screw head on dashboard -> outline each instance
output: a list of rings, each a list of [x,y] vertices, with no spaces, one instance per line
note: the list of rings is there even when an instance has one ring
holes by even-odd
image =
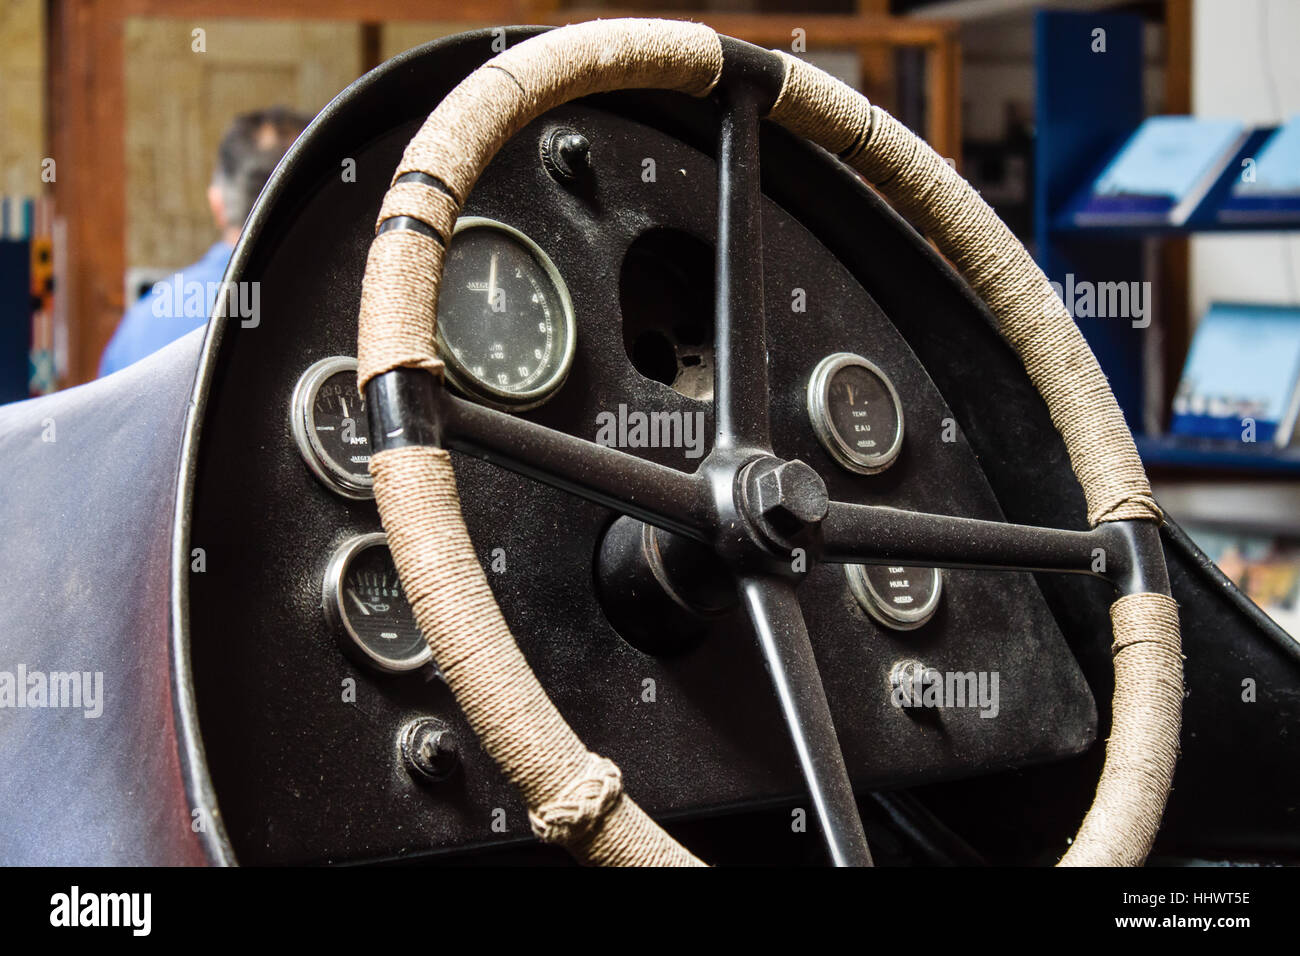
[[[445,780],[454,773],[460,763],[459,746],[454,732],[442,721],[435,718],[419,718],[406,724],[400,735],[400,748],[408,771],[420,779],[431,781]]]
[[[544,133],[540,145],[541,156],[544,166],[553,178],[563,183],[569,183],[589,175],[591,169],[590,142],[585,136],[576,130],[566,127],[555,127]]]
[[[942,678],[937,671],[917,659],[907,658],[895,662],[890,671],[891,703],[915,719],[922,720],[938,720],[942,710],[942,703],[934,705],[926,703],[925,686],[936,681],[942,684]]]
[[[923,678],[927,668],[923,663],[915,659],[908,658],[894,662],[890,672],[890,682],[892,691],[910,687],[916,681]]]

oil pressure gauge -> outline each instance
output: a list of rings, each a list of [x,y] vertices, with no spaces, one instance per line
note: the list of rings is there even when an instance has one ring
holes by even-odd
[[[462,217],[458,222],[446,256],[438,304],[437,334],[448,380],[460,390],[486,404],[508,410],[522,410],[541,404],[562,385],[572,365],[576,337],[573,307],[565,282],[546,253],[522,232],[497,221],[476,217]]]
[[[331,558],[324,577],[322,599],[325,613],[347,652],[364,663],[386,672],[403,672],[420,668],[432,660],[432,654],[415,620],[413,610],[406,598],[383,532],[356,536],[344,543]]]
[[[310,468],[330,489],[343,496],[356,499],[373,498],[373,486],[368,467],[371,450],[365,405],[358,395],[355,358],[335,356],[320,360],[308,368],[299,379],[291,399],[290,418],[291,430],[300,452]]]
[[[879,473],[893,463],[901,452],[904,430],[903,410],[897,391],[883,371],[861,356],[843,352],[827,356],[816,366],[809,380],[807,395],[808,412],[815,434],[838,463],[849,470],[863,474]]]

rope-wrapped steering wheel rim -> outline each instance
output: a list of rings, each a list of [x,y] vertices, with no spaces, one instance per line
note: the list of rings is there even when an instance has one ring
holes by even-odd
[[[550,701],[525,660],[500,613],[465,528],[450,459],[401,370],[419,370],[432,388],[442,371],[435,335],[437,293],[445,250],[464,202],[482,170],[507,140],[543,112],[584,95],[630,88],[656,88],[706,97],[718,87],[730,51],[746,46],[751,62],[781,81],[766,117],[831,152],[862,175],[939,248],[988,306],[1046,403],[1085,495],[1090,526],[1112,522],[1156,526],[1161,518],[1130,434],[1103,374],[1066,309],[1023,246],[955,170],[909,130],[848,86],[794,57],[721,40],[708,26],[685,22],[635,19],[587,22],[540,34],[488,60],[446,96],[406,148],[380,212],[366,267],[360,312],[358,387],[369,402],[375,451],[370,459],[376,499],[405,591],[448,684],[485,748],[523,793],[538,837],[565,845],[583,862],[619,865],[697,865],[701,862],[657,826],[623,790],[617,766],[587,750]],[[1176,762],[1183,690],[1178,617],[1160,558],[1158,567],[1111,605],[1115,683],[1112,730],[1097,794],[1062,865],[1136,865],[1145,859],[1159,826]]]

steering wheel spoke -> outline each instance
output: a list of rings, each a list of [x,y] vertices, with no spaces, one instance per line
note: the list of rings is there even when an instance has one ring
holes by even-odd
[[[1088,574],[1111,581],[1124,594],[1161,588],[1144,570],[1161,563],[1151,560],[1161,553],[1157,528],[1149,522],[1108,522],[1086,532],[916,512],[882,506],[872,506],[831,501],[821,526],[822,560],[831,563],[884,564],[971,569],[1037,571]]]
[[[741,579],[740,589],[784,717],[830,859],[837,866],[872,865],[872,860],[858,813],[854,795],[793,583],[780,578],[764,576]]]
[[[715,301],[716,380],[715,384],[716,446],[720,448],[740,447],[771,452],[764,299],[759,145],[760,91],[751,85],[735,82],[718,95],[723,107],[718,148],[718,225]]]
[[[697,541],[706,541],[712,506],[707,484],[699,477],[502,412],[457,397],[439,389],[438,414],[443,446],[455,449]]]

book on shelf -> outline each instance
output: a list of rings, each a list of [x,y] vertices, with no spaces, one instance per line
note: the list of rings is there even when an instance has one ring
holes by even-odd
[[[1289,445],[1296,436],[1296,422],[1300,409],[1300,307],[1233,303],[1214,303],[1196,329],[1174,400],[1170,435]]]
[[[1106,164],[1099,175],[1070,202],[1066,216],[1075,226],[1110,227],[1162,225],[1182,226],[1206,197],[1249,136],[1249,131],[1241,121],[1183,116],[1157,116],[1146,119]]]
[[[1247,157],[1242,160],[1240,173],[1218,211],[1220,221],[1232,223],[1279,224],[1295,224],[1300,221],[1300,113],[1272,132],[1253,157]]]

